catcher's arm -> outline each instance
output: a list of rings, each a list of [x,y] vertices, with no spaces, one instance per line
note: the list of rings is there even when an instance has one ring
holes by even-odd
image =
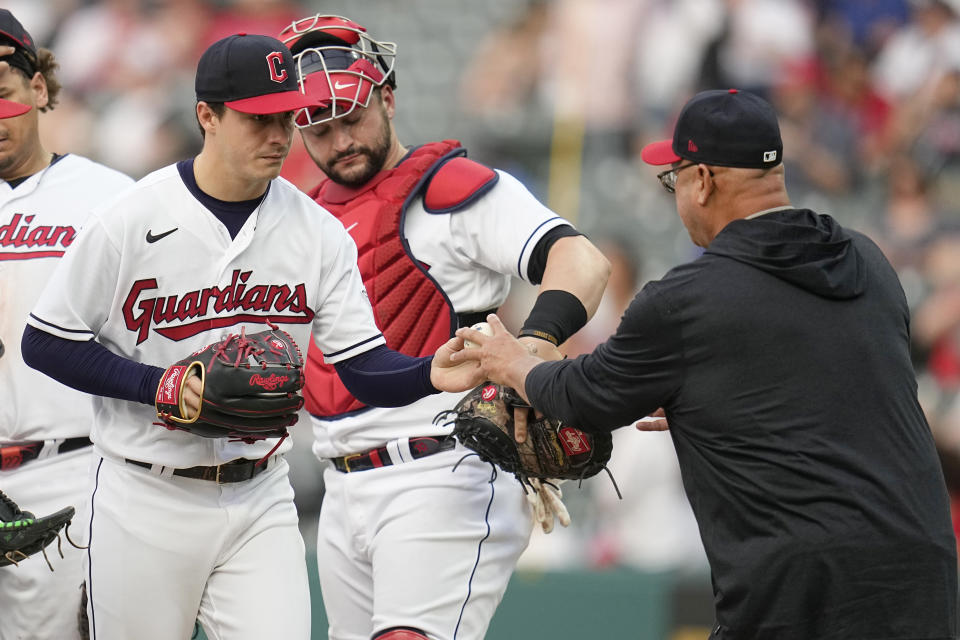
[[[540,293],[552,290],[566,291],[574,295],[583,306],[586,316],[584,322],[593,316],[598,307],[611,272],[610,262],[596,246],[583,235],[559,238],[550,248],[539,289]],[[564,342],[566,336],[558,342]]]
[[[529,280],[540,285],[538,297],[519,333],[519,340],[532,354],[544,360],[561,360],[563,356],[558,347],[585,325],[596,312],[611,272],[611,265],[602,252],[585,237],[567,228],[569,235],[560,227],[547,233],[534,250],[528,269]],[[525,441],[528,411],[518,408],[515,410],[516,440],[521,443]],[[544,247],[547,247],[545,264],[541,262]],[[557,231],[566,237],[554,237]]]
[[[585,325],[598,309],[612,267],[604,255],[585,237],[580,234],[557,238],[554,232],[567,228],[569,233],[577,233],[566,227],[558,227],[545,234],[534,250],[528,268],[529,281],[540,286],[538,296],[519,332],[520,339],[538,355],[547,360],[559,359],[557,348]]]

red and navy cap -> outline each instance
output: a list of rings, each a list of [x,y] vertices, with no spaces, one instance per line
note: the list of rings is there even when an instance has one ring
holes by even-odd
[[[6,9],[0,9],[0,36],[13,41],[14,45],[19,48],[24,49],[36,59],[37,53],[34,42],[32,38],[22,25],[10,11]]]
[[[268,114],[294,111],[312,104],[300,91],[292,55],[285,45],[277,39],[264,35],[237,34],[229,36],[214,43],[204,52],[198,64],[195,86],[197,101],[224,103],[227,107],[244,113],[257,114]]]
[[[15,50],[13,54],[3,56],[0,60],[7,62],[10,66],[19,69],[30,79],[37,72],[37,53],[33,39],[11,12],[5,9],[0,9],[0,45],[14,46]]]
[[[0,99],[0,119],[15,117],[23,114],[27,112],[31,109],[30,105],[20,103],[4,99]]]
[[[641,152],[642,161],[652,165],[664,165],[679,162],[681,158],[697,163],[743,168],[768,168],[781,164],[783,147],[776,112],[767,101],[751,93],[731,89],[700,92],[688,101],[679,114],[672,140],[663,140],[646,145]]]

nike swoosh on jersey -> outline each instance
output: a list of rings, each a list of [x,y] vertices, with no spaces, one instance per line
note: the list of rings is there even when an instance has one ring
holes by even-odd
[[[337,90],[348,88],[356,85],[356,83],[352,83],[342,84],[338,81],[334,85]]]
[[[173,233],[178,230],[178,228],[174,228],[168,231],[155,235],[153,235],[151,230],[148,230],[145,238],[147,243],[153,243]]]

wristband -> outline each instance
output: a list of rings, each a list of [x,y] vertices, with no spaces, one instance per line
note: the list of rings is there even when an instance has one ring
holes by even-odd
[[[539,294],[532,309],[519,333],[519,337],[534,337],[548,341],[557,346],[562,343],[586,324],[588,319],[586,309],[578,298],[570,292],[563,290],[548,290]]]
[[[559,339],[549,333],[539,330],[521,329],[517,337],[534,337],[548,342],[555,346],[559,346]]]

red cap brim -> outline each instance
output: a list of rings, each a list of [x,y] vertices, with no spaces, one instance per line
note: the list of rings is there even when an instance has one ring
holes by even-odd
[[[243,113],[263,115],[293,111],[310,106],[314,103],[298,90],[274,93],[226,102],[223,104],[232,109]]]
[[[665,165],[674,163],[680,161],[681,158],[673,151],[672,140],[663,140],[646,145],[641,151],[641,159],[648,164],[655,165]]]
[[[0,119],[9,118],[19,116],[30,111],[31,107],[32,106],[3,99],[0,99]]]

